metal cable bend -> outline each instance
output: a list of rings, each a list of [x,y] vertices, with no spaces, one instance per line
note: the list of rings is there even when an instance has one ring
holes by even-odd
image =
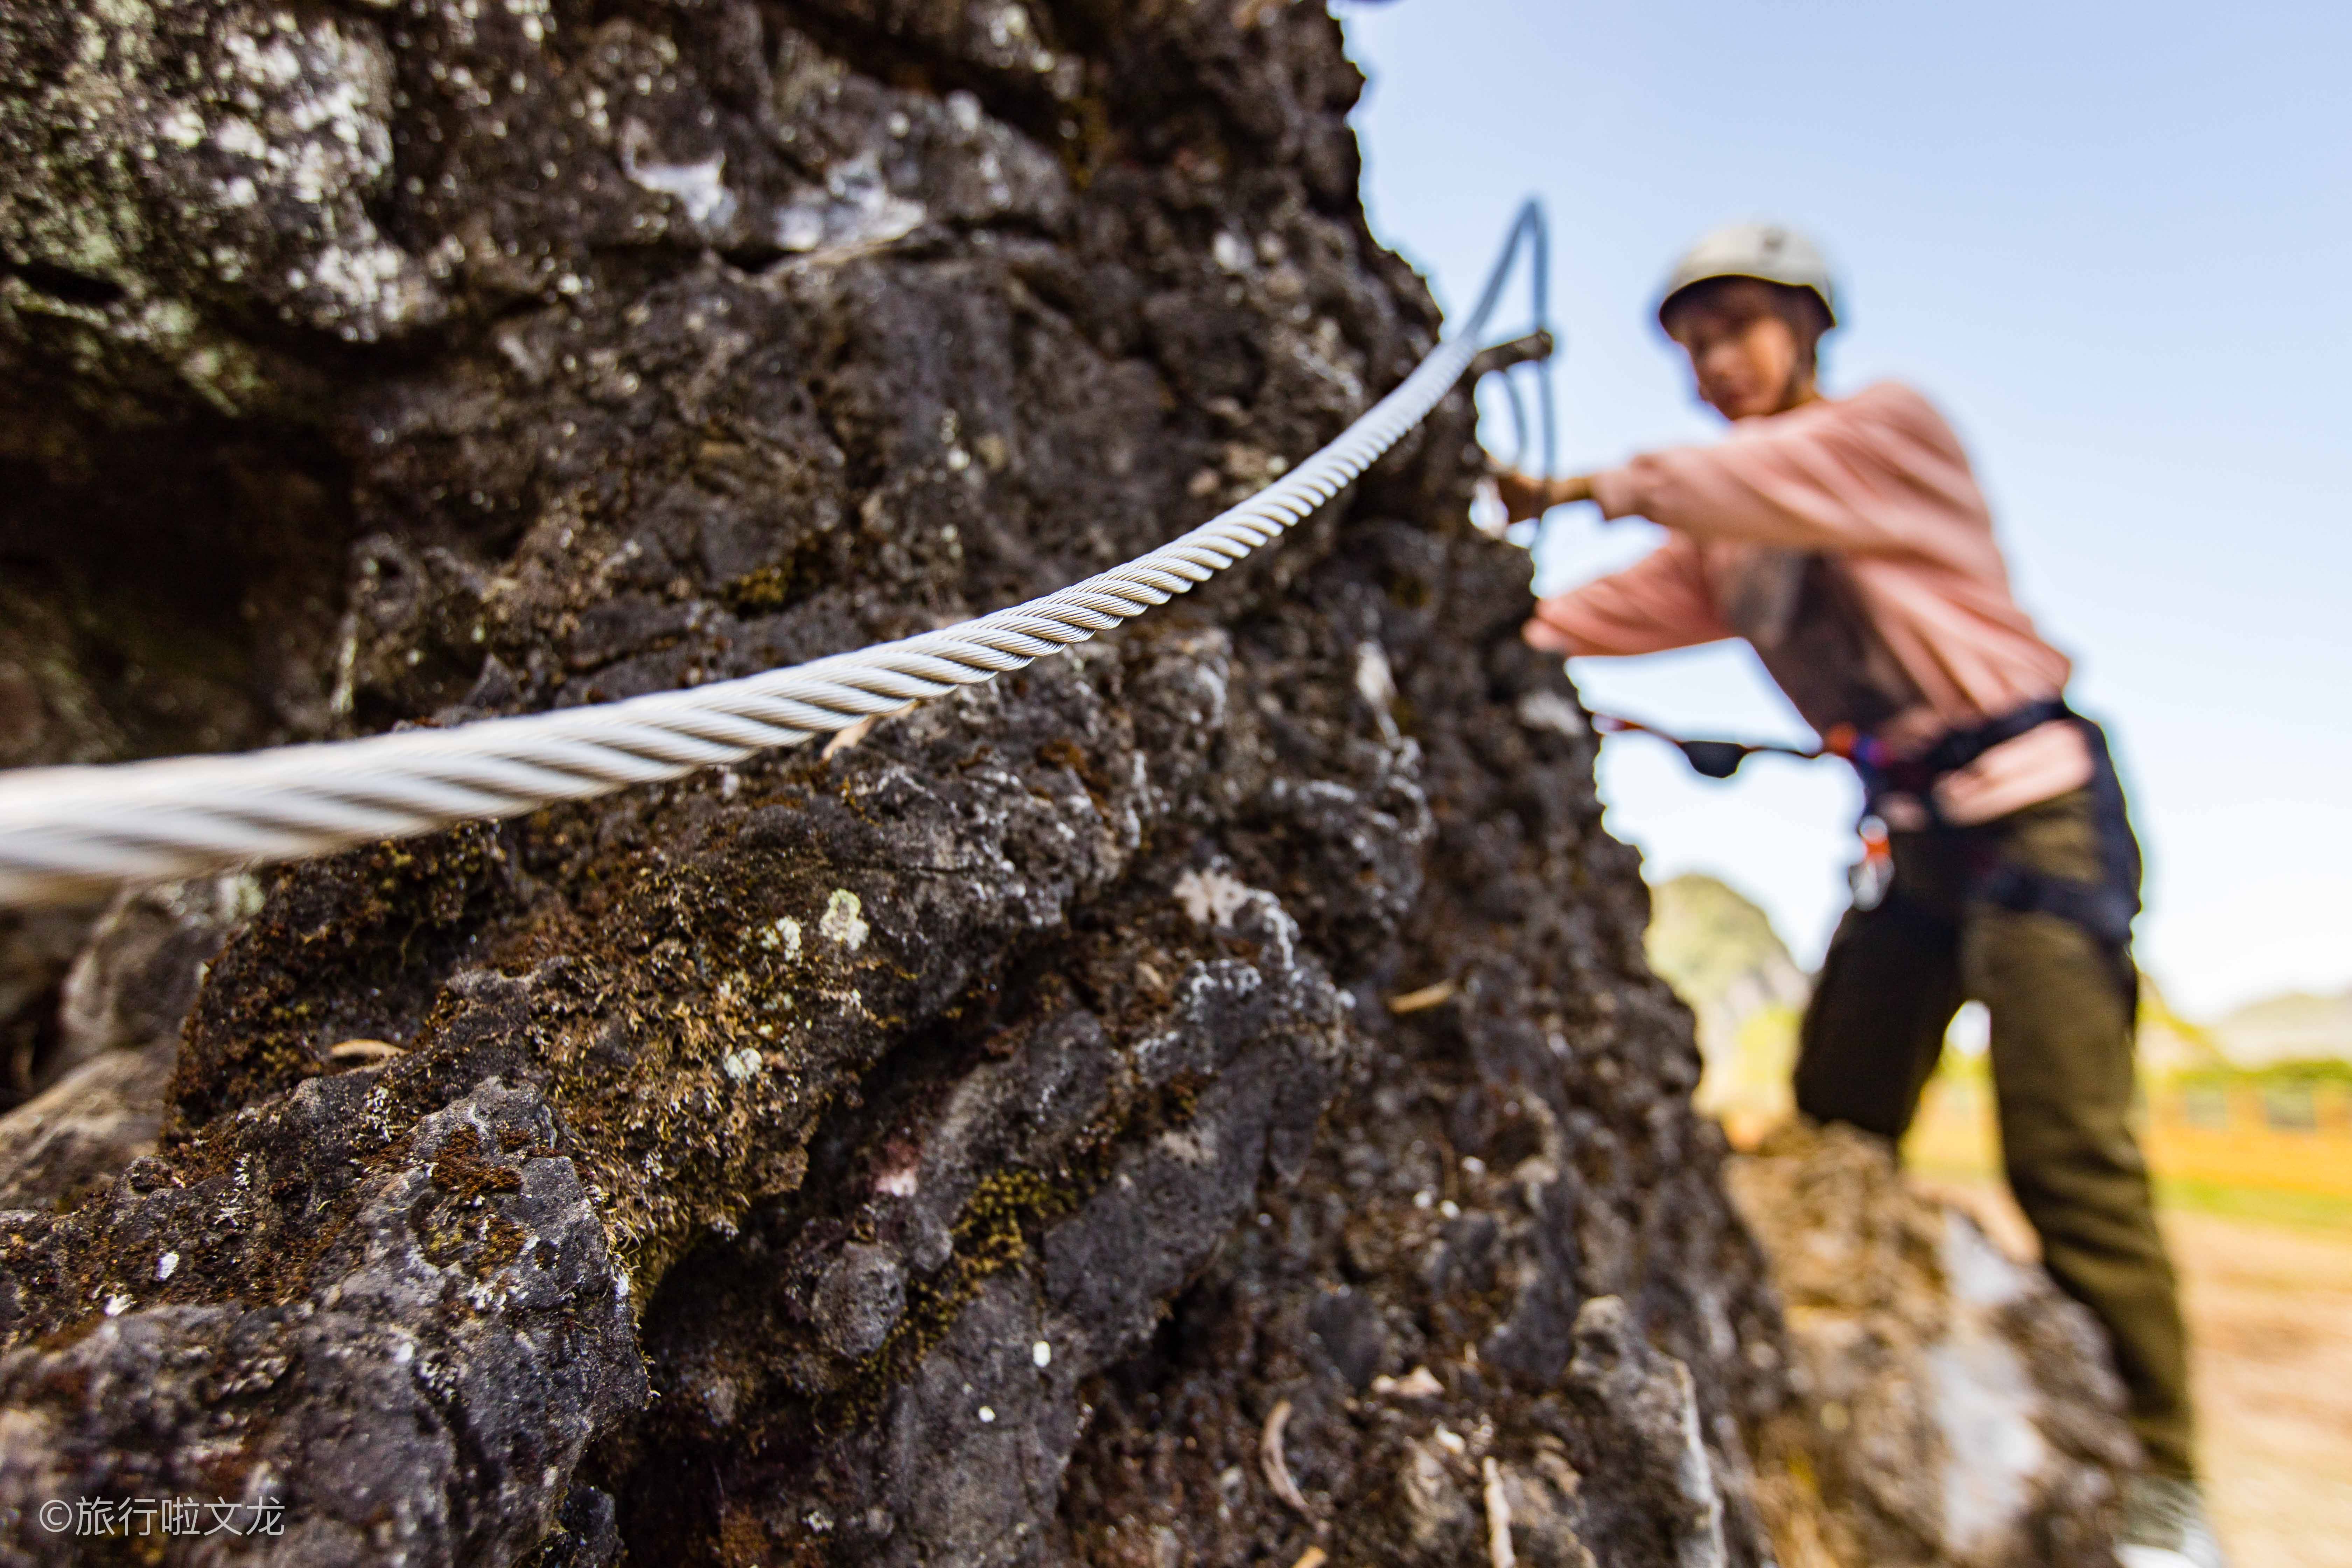
[[[1272,541],[1341,491],[1433,408],[1468,367],[1517,258],[1530,248],[1538,317],[1543,303],[1544,218],[1532,200],[1520,209],[1470,315],[1400,384],[1322,449],[1244,501],[1144,556],[1057,592],[951,627],[730,681],[599,705],[241,754],[25,770],[0,775],[0,908],[62,901],[126,883],[187,877],[247,863],[289,859],[598,795],[796,743],[1024,667],[1182,594]]]

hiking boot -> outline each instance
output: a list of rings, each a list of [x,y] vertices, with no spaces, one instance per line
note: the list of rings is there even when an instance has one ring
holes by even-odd
[[[2209,1521],[2200,1490],[2194,1480],[2142,1474],[2132,1478],[2126,1485],[2116,1552],[2121,1568],[2227,1568],[2226,1560]]]

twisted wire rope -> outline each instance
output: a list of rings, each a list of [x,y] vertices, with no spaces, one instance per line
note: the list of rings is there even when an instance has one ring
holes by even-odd
[[[1050,595],[935,631],[730,680],[603,704],[245,753],[0,773],[0,908],[64,901],[129,883],[184,878],[246,864],[298,858],[663,780],[823,735],[1026,666],[1169,601],[1277,539],[1353,481],[1433,408],[1468,367],[1521,250],[1532,247],[1535,310],[1543,326],[1546,235],[1541,206],[1531,199],[1518,212],[1471,314],[1394,388],[1327,446],[1256,494],[1146,555]],[[1549,385],[1543,396],[1549,458]]]

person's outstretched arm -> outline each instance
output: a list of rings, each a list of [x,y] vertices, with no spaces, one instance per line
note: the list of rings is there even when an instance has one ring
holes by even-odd
[[[1731,637],[1737,634],[1720,615],[1702,574],[1696,542],[1675,533],[1656,550],[1630,567],[1538,602],[1522,634],[1528,644],[1569,656],[1630,656],[1667,650]]]
[[[1594,499],[1590,476],[1543,479],[1506,468],[1492,475],[1509,520],[1514,522],[1539,518],[1551,508]]]
[[[1751,423],[1714,445],[1675,447],[1645,454],[1582,481],[1607,518],[1639,515],[1696,538],[1868,555],[1909,555],[1948,560],[1990,536],[1990,519],[1958,441],[1927,400],[1898,384],[1880,384],[1848,400]]]

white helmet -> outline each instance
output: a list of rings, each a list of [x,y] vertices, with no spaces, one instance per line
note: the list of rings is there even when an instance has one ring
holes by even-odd
[[[1808,237],[1781,225],[1767,222],[1748,222],[1723,226],[1707,233],[1684,254],[1668,275],[1657,309],[1662,324],[1668,306],[1679,293],[1696,284],[1717,278],[1749,278],[1814,292],[1827,310],[1831,325],[1839,324],[1835,289],[1823,254]]]

